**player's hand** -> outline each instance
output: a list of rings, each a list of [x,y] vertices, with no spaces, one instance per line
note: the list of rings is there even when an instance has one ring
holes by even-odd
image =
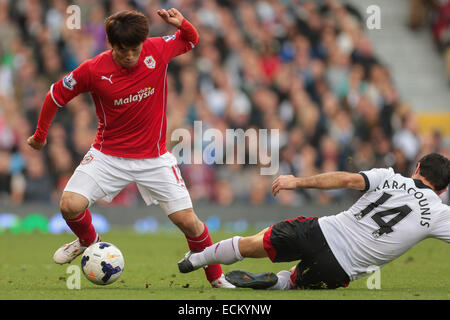
[[[182,22],[184,18],[182,14],[176,9],[172,8],[168,10],[162,9],[157,11],[158,14],[165,22],[178,28],[180,27]]]
[[[279,192],[281,190],[291,190],[296,188],[297,186],[297,179],[295,176],[291,175],[282,175],[275,179],[275,180],[272,185],[272,193],[275,197]]]
[[[27,144],[32,147],[32,148],[36,150],[40,150],[47,144],[47,140],[41,143],[42,142],[37,142],[34,138],[34,136],[30,136],[27,140]]]

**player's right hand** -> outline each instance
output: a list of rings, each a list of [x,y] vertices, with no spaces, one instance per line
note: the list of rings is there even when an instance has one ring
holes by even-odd
[[[295,176],[291,175],[281,175],[273,182],[272,187],[272,193],[275,197],[278,194],[280,190],[291,190],[296,188],[297,186],[297,179]]]
[[[31,147],[36,150],[40,150],[47,144],[47,140],[41,143],[42,142],[37,142],[34,138],[34,136],[35,135],[31,136],[27,139],[27,144]]]

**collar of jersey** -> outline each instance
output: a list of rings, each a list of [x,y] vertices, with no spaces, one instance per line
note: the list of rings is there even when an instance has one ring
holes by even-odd
[[[432,190],[432,189],[421,181],[422,180],[417,179],[413,179],[414,182],[417,188],[423,188],[421,189],[426,188]]]

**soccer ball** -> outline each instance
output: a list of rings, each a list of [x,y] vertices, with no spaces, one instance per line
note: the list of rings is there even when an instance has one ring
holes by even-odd
[[[113,244],[105,242],[97,242],[88,247],[84,252],[81,259],[81,264],[82,270],[87,279],[95,284],[102,285],[107,285],[116,281],[122,274],[124,267],[124,258],[120,250]]]

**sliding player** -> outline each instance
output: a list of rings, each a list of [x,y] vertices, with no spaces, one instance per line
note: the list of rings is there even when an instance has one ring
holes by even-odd
[[[408,178],[396,173],[391,169],[374,169],[358,173],[332,172],[309,177],[280,176],[273,183],[272,192],[275,197],[281,190],[300,188],[310,188],[327,189],[350,188],[365,191],[361,198],[348,210],[333,216],[309,218],[300,217],[280,222],[253,236],[247,237],[236,236],[219,242],[198,253],[189,252],[178,264],[180,272],[187,273],[205,265],[218,263],[230,265],[247,257],[256,258],[268,257],[274,262],[285,262],[301,260],[296,267],[280,272],[276,275],[272,273],[254,274],[240,270],[227,272],[226,279],[238,287],[281,289],[303,288],[308,289],[330,289],[347,286],[350,282],[373,272],[375,268],[380,268],[400,256],[419,242],[427,238],[437,238],[450,243],[450,207],[442,202],[438,195],[446,190],[450,182],[450,161],[442,155],[434,153],[421,158],[412,177]]]

